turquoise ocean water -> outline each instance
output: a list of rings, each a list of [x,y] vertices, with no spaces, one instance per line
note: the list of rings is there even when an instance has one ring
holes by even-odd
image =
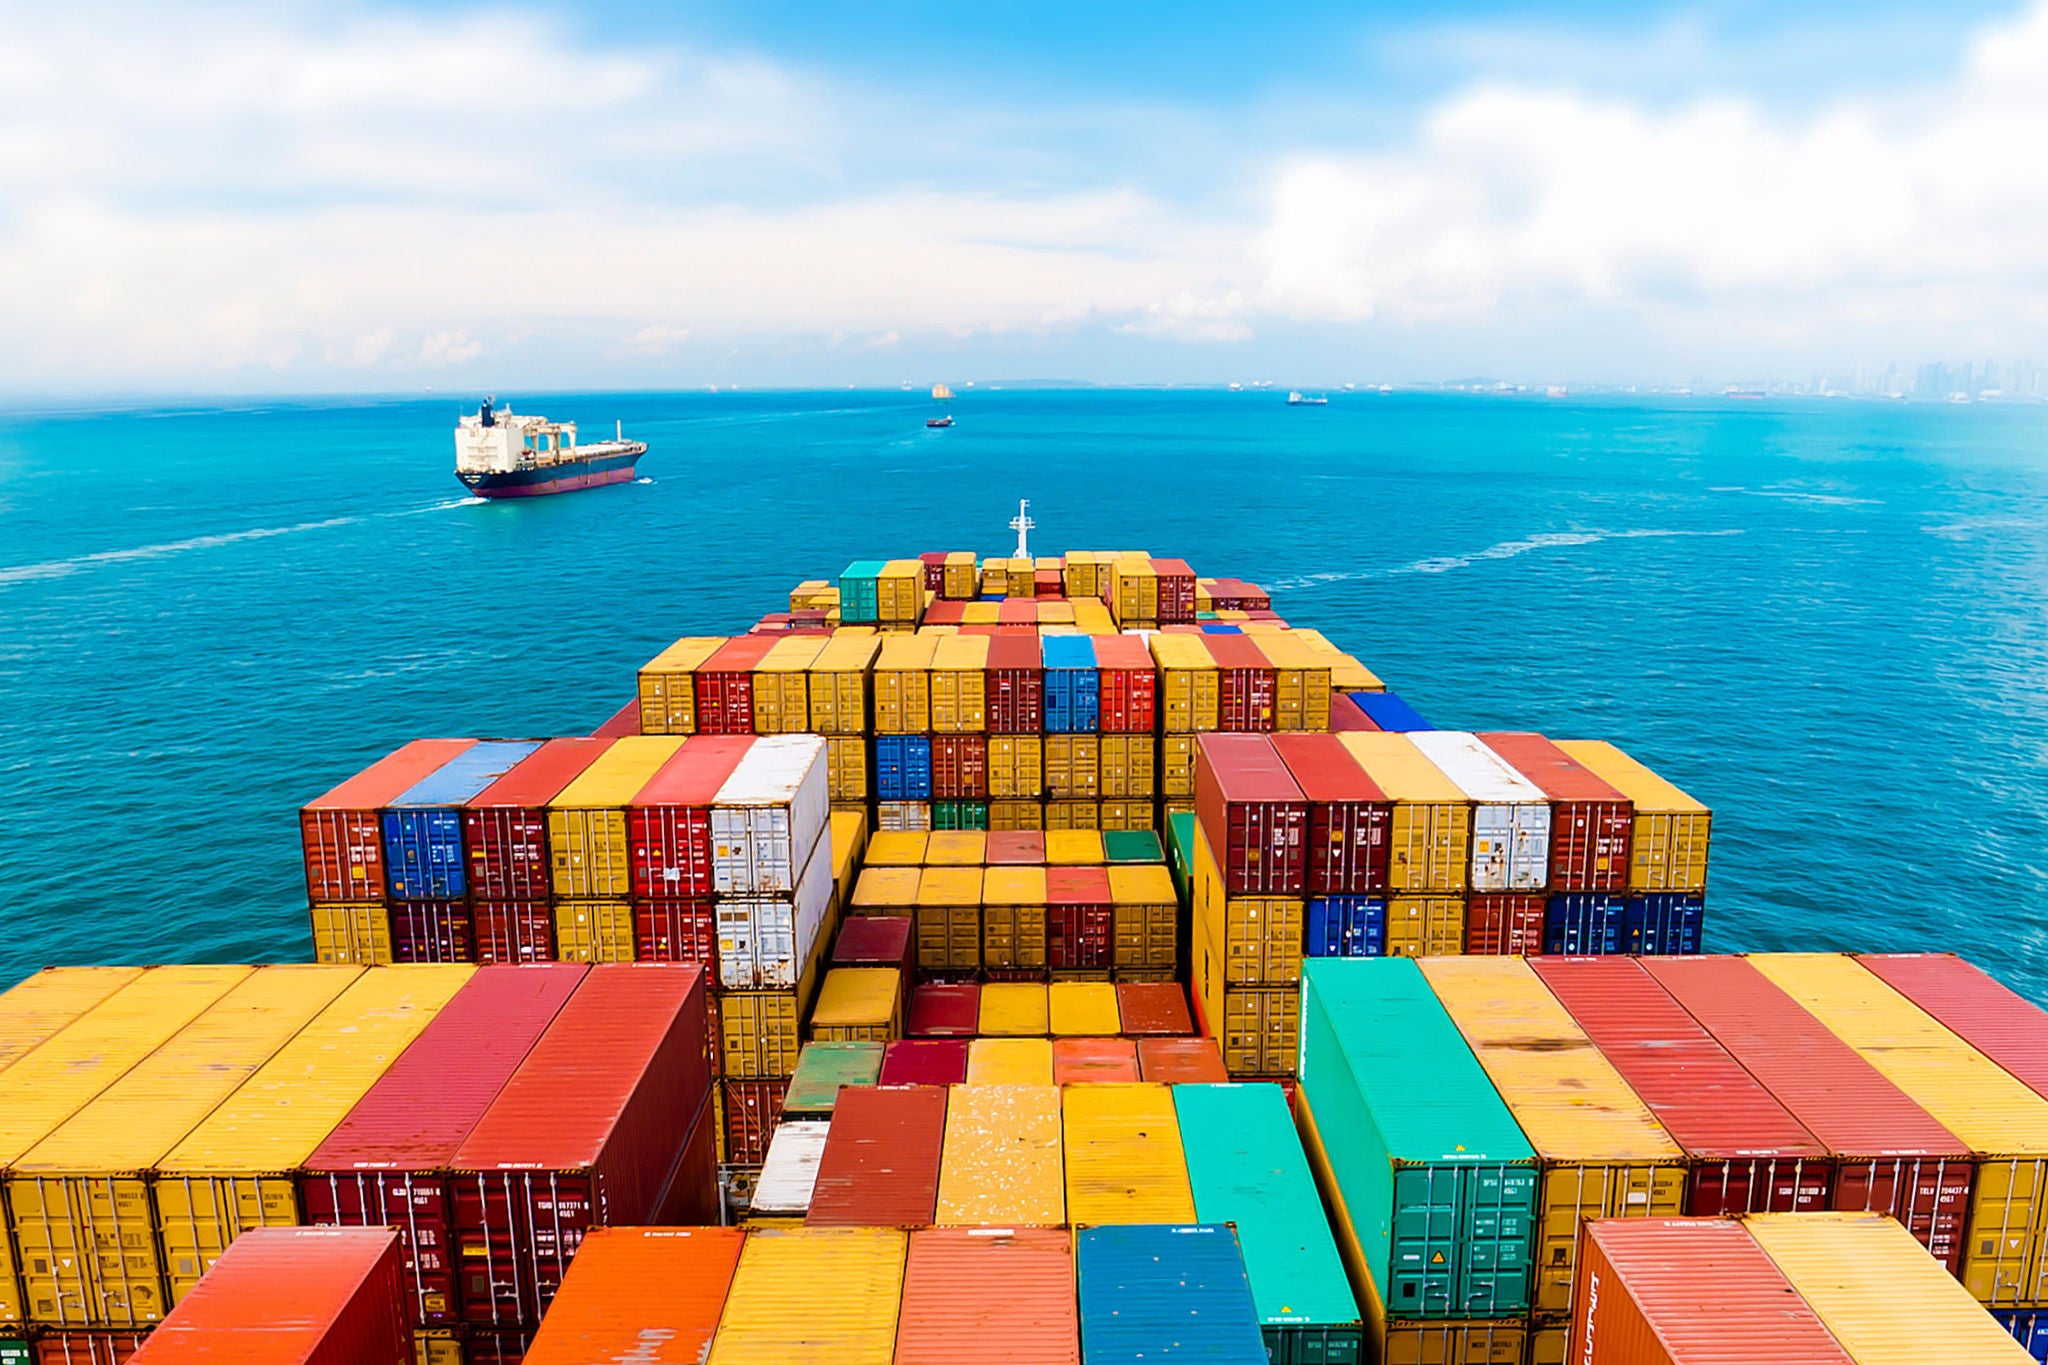
[[[294,807],[408,737],[586,733],[632,696],[634,668],[679,634],[741,630],[803,578],[834,576],[848,560],[933,548],[1007,552],[1016,498],[1032,498],[1038,550],[1137,546],[1268,585],[1287,619],[1330,632],[1439,725],[1614,738],[1711,804],[1717,813],[1707,924],[1710,949],[1956,949],[2038,997],[2048,992],[2048,408],[1336,395],[1326,409],[1288,409],[1272,393],[970,392],[951,431],[925,431],[932,404],[912,394],[522,395],[517,407],[649,439],[643,483],[508,506],[470,502],[449,473],[458,400],[274,403],[0,415],[0,986],[47,962],[301,959],[309,954]]]

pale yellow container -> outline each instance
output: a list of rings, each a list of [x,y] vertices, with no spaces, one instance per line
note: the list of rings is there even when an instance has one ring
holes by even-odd
[[[980,1035],[1042,1037],[1049,1033],[1049,1010],[1046,986],[1042,984],[989,982],[983,985],[980,992],[978,1022]]]
[[[916,904],[921,870],[917,867],[874,866],[871,858],[869,866],[859,874],[850,904],[851,909],[855,914],[909,916]],[[887,835],[896,831],[880,831],[870,838],[870,850]]]
[[[875,734],[925,734],[931,732],[930,669],[940,637],[898,634],[884,637],[873,671],[874,727]]]
[[[926,866],[920,874],[914,933],[918,967],[923,971],[955,974],[977,972],[981,965],[981,897],[982,869],[977,866]]]
[[[1044,828],[1044,808],[1042,803],[1033,799],[995,799],[990,802],[989,824],[991,831],[1037,830]]]
[[[1289,633],[1327,655],[1331,662],[1331,680],[1333,689],[1343,691],[1385,691],[1384,683],[1374,672],[1348,653],[1342,650],[1316,630],[1296,628]]]
[[[632,962],[636,956],[635,918],[631,903],[623,899],[609,900],[557,900],[553,908],[558,960],[582,963]]]
[[[882,623],[915,622],[921,617],[924,604],[924,569],[921,561],[914,559],[889,560],[877,577],[879,616]]]
[[[1100,601],[1091,598],[1071,601],[1070,605],[1072,609],[1076,628],[1083,633],[1093,635],[1119,634],[1113,618],[1106,605]]]
[[[679,736],[627,736],[614,741],[598,758],[548,804],[550,858],[553,894],[559,897],[625,899],[632,891],[626,807],[686,742]]]
[[[1393,803],[1390,837],[1389,886],[1394,891],[1463,892],[1468,885],[1472,808],[1463,791],[1419,750],[1404,733],[1345,732],[1338,736],[1355,759]]]
[[[843,628],[828,640],[812,662],[807,690],[811,716],[809,730],[826,735],[863,735],[867,729],[870,674],[882,642],[873,632],[854,634],[848,632],[861,628]]]
[[[388,907],[379,902],[316,902],[309,907],[315,962],[323,964],[389,965],[393,959]]]
[[[1047,627],[1069,627],[1075,625],[1075,610],[1073,604],[1064,602],[1041,601],[1036,604],[1040,624]]]
[[[296,1224],[298,1217],[294,1172],[477,969],[467,964],[390,966],[365,972],[159,1162],[154,1190],[172,1306],[184,1296],[240,1232],[256,1226]]]
[[[1045,842],[1047,863],[1051,865],[1094,865],[1103,863],[1105,859],[1103,843],[1099,831],[1083,830],[1048,831]]]
[[[1126,629],[1157,624],[1159,617],[1158,577],[1149,557],[1128,556],[1117,559],[1110,567],[1109,605],[1116,622]]]
[[[1468,902],[1463,896],[1403,895],[1388,897],[1386,955],[1419,957],[1459,955],[1463,953],[1466,940]]]
[[[708,1365],[892,1365],[906,1251],[906,1233],[895,1228],[803,1227],[755,1229],[748,1234],[709,1354]]]
[[[802,733],[810,731],[809,671],[828,642],[819,636],[795,636],[776,641],[751,676],[754,728],[756,734]]]
[[[1176,967],[1178,895],[1170,872],[1161,864],[1111,864],[1108,869],[1114,917],[1114,965],[1121,971],[1172,971]]]
[[[900,968],[842,967],[826,972],[811,1019],[810,1040],[819,1042],[892,1041],[901,1037],[903,984]]]
[[[694,670],[727,642],[729,637],[686,637],[669,646],[641,669],[638,676],[641,735],[691,735],[696,731]]]
[[[924,864],[930,833],[926,831],[878,831],[870,838],[865,863],[869,869],[901,867],[916,867]]]
[[[1212,971],[1219,975],[1211,989],[1227,986],[1289,986],[1300,980],[1303,952],[1305,901],[1293,897],[1228,897],[1221,869],[1199,821],[1195,829],[1195,857],[1191,885],[1192,919],[1191,940],[1213,956],[1213,963],[1202,962],[1198,983]]]
[[[962,624],[988,625],[999,624],[1000,604],[995,602],[969,601],[962,606]]]
[[[956,636],[937,640],[932,654],[930,680],[930,711],[932,732],[945,734],[980,733],[986,729],[986,670],[990,639],[986,636]]]
[[[1563,740],[1555,742],[1571,757],[1629,798],[1634,807],[1629,885],[1631,890],[1695,892],[1705,888],[1712,817],[1708,808],[1613,745],[1604,741]]]
[[[995,800],[1014,799],[1034,799],[1044,795],[1044,739],[1038,735],[991,734],[988,738],[988,783],[990,797]],[[1037,828],[1033,825],[1016,828]]]
[[[1222,993],[1222,1030],[1220,1040],[1226,1071],[1233,1077],[1245,1078],[1294,1076],[1298,1067],[1300,989],[1292,987],[1274,988],[1227,988]]]
[[[1046,789],[1050,798],[1060,800],[1098,800],[1100,785],[1100,740],[1093,734],[1049,734],[1044,737],[1044,765]]]
[[[1059,1089],[1049,1084],[970,1084],[952,1086],[949,1094],[935,1221],[939,1226],[1062,1226],[1065,1216]],[[1045,1067],[1050,1072],[1050,1044],[1045,1045]]]
[[[928,837],[924,860],[927,866],[980,868],[986,861],[986,832],[976,830],[932,831]]]
[[[1285,631],[1259,635],[1255,643],[1275,669],[1275,730],[1320,732],[1329,730],[1332,681],[1332,662],[1328,654],[1290,632]]]
[[[960,600],[972,599],[975,595],[978,574],[975,554],[968,551],[948,552],[944,563],[942,583],[943,596],[949,599]]]
[[[1195,771],[1195,736],[1190,734],[1165,734],[1160,739],[1160,791],[1163,796],[1191,800],[1194,793]]]
[[[1064,593],[1069,599],[1100,598],[1102,587],[1101,570],[1105,557],[1096,552],[1082,551],[1071,551],[1064,558],[1062,577]]]
[[[833,735],[826,737],[828,799],[835,803],[864,803],[869,795],[868,770],[868,743],[865,737]]]
[[[1149,799],[1159,794],[1155,737],[1149,734],[1105,734],[1099,737],[1099,793],[1104,800]]]
[[[1421,958],[1421,970],[1539,1157],[1541,1172],[1534,1312],[1566,1313],[1570,1308],[1580,1220],[1588,1218],[1681,1216],[1685,1210],[1687,1157],[1521,957],[1462,956]]]
[[[816,971],[815,957],[797,988],[722,992],[718,998],[718,1017],[721,1034],[723,1076],[727,1079],[772,1079],[792,1076],[801,1052],[800,1025],[800,1001],[807,997]]]
[[[1007,865],[984,868],[982,881],[983,965],[988,970],[1042,970],[1046,965],[1045,923],[1046,917],[1046,874],[1044,866]]]
[[[1170,734],[1188,734],[1214,731],[1218,728],[1219,669],[1199,634],[1160,634],[1150,636],[1148,645],[1160,672],[1158,703],[1164,731]]]
[[[1058,981],[1049,986],[1047,992],[1049,1029],[1053,1036],[1114,1036],[1122,1032],[1117,991],[1114,985],[1103,982]]]
[[[830,817],[830,833],[835,885],[835,908],[841,914],[850,903],[868,841],[866,813],[860,810],[848,811],[833,810]]]
[[[824,580],[805,580],[792,589],[789,595],[789,611],[794,612],[812,609],[830,585]]]
[[[144,969],[135,967],[53,967],[42,969],[0,995],[0,1072],[136,979]]]
[[[1065,1087],[1061,1096],[1067,1215],[1074,1225],[1189,1223],[1196,1218],[1171,1089],[1167,1085],[1117,1082]]]
[[[1051,1085],[1055,1082],[1052,1045],[1049,1039],[1038,1037],[980,1037],[970,1041],[967,1078],[969,1085]]]

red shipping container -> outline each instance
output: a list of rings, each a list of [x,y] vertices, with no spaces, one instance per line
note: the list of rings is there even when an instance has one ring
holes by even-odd
[[[1540,957],[1529,964],[1686,1154],[1691,1164],[1687,1212],[1699,1218],[1754,1212],[1818,1211],[1829,1207],[1832,1174],[1829,1150],[1630,957]]]
[[[381,809],[475,743],[474,739],[418,739],[406,745],[305,805],[299,813],[308,895],[312,901],[383,901],[387,885],[381,826]]]
[[[965,1083],[971,1042],[968,1038],[901,1040],[888,1043],[885,1047],[878,1083],[883,1086],[904,1085],[947,1085]]]
[[[1141,1078],[1134,1039],[1119,1037],[1061,1037],[1052,1040],[1054,1082],[1059,1085],[1116,1082],[1138,1082]]]
[[[1117,991],[1122,1034],[1130,1037],[1191,1035],[1194,1031],[1184,988],[1177,982],[1138,983],[1128,982],[1117,985]]]
[[[1152,733],[1157,727],[1157,666],[1142,638],[1134,635],[1093,636],[1099,679],[1099,722],[1102,733]]]
[[[943,592],[944,584],[944,569],[947,556],[945,552],[924,552],[919,557],[923,569],[925,589],[935,594]]]
[[[701,735],[750,735],[754,732],[752,672],[777,642],[774,635],[748,635],[728,641],[693,671],[697,733]]]
[[[470,909],[463,901],[394,901],[388,909],[393,959],[400,963],[457,963],[473,961],[475,957]]]
[[[984,733],[969,734],[936,734],[931,736],[932,796],[939,800],[982,799],[988,798],[987,737]]]
[[[1114,919],[1107,868],[1102,866],[1055,866],[1047,868],[1047,966],[1056,969],[1107,969],[1113,965]]]
[[[987,732],[1009,734],[1040,734],[1043,729],[1043,670],[1039,641],[1034,631],[1025,635],[998,634],[991,642],[986,668]]]
[[[1034,597],[1041,601],[1056,599],[1062,600],[1063,582],[1063,572],[1059,569],[1036,569],[1034,573]]]
[[[1038,618],[1037,604],[1033,598],[1011,596],[997,604],[999,626],[1031,626],[1035,629]]]
[[[1016,831],[990,831],[987,836],[984,856],[988,865],[1044,865],[1047,859],[1044,835],[1040,830],[1020,830]]]
[[[683,1226],[715,1224],[720,1216],[718,1141],[718,1114],[707,1096],[653,1215],[646,1221],[655,1226]]]
[[[2010,990],[1977,967],[1952,954],[1907,954],[1899,955],[1858,955],[1857,962],[2038,1094],[2048,1098],[2048,1013]]]
[[[1337,736],[1327,733],[1289,733],[1273,735],[1272,746],[1307,800],[1309,819],[1305,884],[1307,894],[1360,895],[1384,890],[1387,886],[1392,816],[1391,798],[1367,775]]]
[[[146,1338],[147,1332],[80,1329],[41,1329],[31,1344],[35,1365],[121,1365],[133,1359]]]
[[[472,1329],[462,1338],[461,1353],[462,1365],[523,1365],[524,1351],[534,1335],[530,1332],[517,1330],[488,1330]]]
[[[940,1086],[879,1086],[842,1089],[834,1109],[805,1222],[814,1226],[930,1227],[934,1216],[944,1137],[948,1091]]]
[[[690,964],[703,968],[708,979],[715,983],[718,954],[717,929],[712,899],[707,896],[689,898],[640,901],[634,906],[636,961]]]
[[[644,1365],[695,1365],[707,1358],[746,1236],[739,1228],[594,1229],[587,1237],[526,1357],[534,1365],[591,1365],[595,1362],[640,1362]]]
[[[553,931],[553,917],[548,901],[499,902],[478,901],[472,908],[473,939],[478,963],[487,965],[553,961],[556,956]]]
[[[769,1142],[778,1123],[789,1083],[787,1079],[774,1080],[723,1080],[728,1164],[758,1165],[764,1160]]]
[[[1081,1365],[1071,1233],[1063,1228],[942,1228],[913,1231],[909,1237],[893,1365],[956,1365],[970,1361],[990,1365]],[[1156,1353],[1169,1360],[1183,1353],[1169,1346]]]
[[[630,866],[634,896],[645,899],[709,896],[714,890],[710,808],[719,790],[753,746],[751,736],[712,734],[687,740],[637,793],[627,811]]]
[[[1276,670],[1250,636],[1204,634],[1201,638],[1218,667],[1218,729],[1237,733],[1272,732],[1276,723]]]
[[[958,625],[964,623],[965,601],[941,599],[935,601],[926,609],[923,619],[923,625]]]
[[[832,966],[898,967],[905,982],[915,980],[914,919],[908,915],[896,916],[855,916],[842,922],[832,956]]]
[[[551,894],[547,805],[609,747],[610,738],[558,739],[548,741],[465,804],[461,817],[471,893],[478,900],[503,901],[544,900]],[[638,702],[628,706],[637,726]]]
[[[1192,623],[1175,623],[1159,626],[1160,633],[1199,635],[1204,633],[1200,625]]]
[[[1658,982],[1835,1157],[1834,1210],[1882,1212],[1905,1225],[1952,1273],[1959,1265],[1974,1166],[1968,1147],[1747,961],[1738,957],[1657,957],[1640,959],[1642,969]]]
[[[473,975],[305,1162],[298,1184],[308,1221],[318,1225],[397,1228],[412,1321],[423,1328],[461,1321],[452,1196],[446,1170],[460,1146],[590,971],[579,964],[487,967]]]
[[[993,637],[998,635],[1002,628],[994,623],[975,622],[977,623],[962,623],[958,628],[957,633],[961,635],[970,636]]]
[[[1141,1079],[1146,1082],[1161,1083],[1222,1084],[1231,1080],[1224,1065],[1218,1045],[1213,1037],[1160,1038],[1139,1038],[1135,1045]]]
[[[414,1348],[400,1272],[401,1258],[396,1233],[380,1228],[258,1227],[239,1236],[137,1350],[133,1359],[152,1365],[412,1365]]]
[[[1266,611],[1270,609],[1270,595],[1261,587],[1239,579],[1217,579],[1212,582],[1209,592],[1214,610]]]
[[[1195,814],[1224,875],[1227,894],[1302,896],[1306,883],[1307,801],[1267,736],[1202,734],[1196,738]]]
[[[911,998],[906,1033],[911,1038],[974,1037],[978,1029],[979,1003],[979,986],[971,983],[951,984],[927,983],[916,987]]]
[[[1478,735],[1483,742],[1552,801],[1550,888],[1560,891],[1619,891],[1627,889],[1630,867],[1634,811],[1630,798],[1578,763],[1549,740],[1536,734],[1491,732]]]
[[[1184,560],[1153,558],[1150,563],[1157,580],[1158,621],[1162,624],[1192,622],[1196,619],[1196,574]]]
[[[612,739],[629,736],[637,736],[640,732],[640,702],[636,699],[625,704],[594,731],[590,737],[594,739]]]
[[[1377,732],[1381,729],[1352,699],[1350,694],[1333,690],[1331,695],[1330,722],[1332,732]]]
[[[1468,899],[1466,953],[1473,955],[1540,955],[1544,949],[1546,897],[1542,894],[1478,893]]]
[[[529,1325],[538,1321],[587,1227],[647,1223],[654,1215],[709,1096],[705,974],[695,967],[654,964],[603,964],[590,968],[586,979],[452,1158],[464,1317],[471,1323]],[[717,1191],[695,1191],[699,1215],[687,1221],[716,1221]]]

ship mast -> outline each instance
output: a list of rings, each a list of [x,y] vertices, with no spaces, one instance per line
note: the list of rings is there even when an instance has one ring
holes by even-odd
[[[1029,530],[1035,529],[1035,523],[1028,515],[1029,499],[1020,499],[1018,515],[1009,522],[1009,527],[1017,532],[1018,537],[1014,557],[1018,559],[1031,559],[1028,549],[1027,540]]]

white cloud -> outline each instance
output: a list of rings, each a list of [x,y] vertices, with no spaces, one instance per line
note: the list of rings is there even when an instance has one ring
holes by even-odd
[[[442,331],[425,338],[420,349],[419,362],[423,365],[438,367],[458,364],[473,359],[484,351],[482,343],[469,339],[465,332],[452,332]]]
[[[663,356],[687,342],[690,336],[690,329],[659,325],[651,325],[641,329],[628,338],[626,343],[629,349],[642,354],[654,356]]]
[[[390,351],[396,340],[396,332],[387,327],[358,337],[351,348],[351,360],[358,365],[371,365],[383,359]]]

